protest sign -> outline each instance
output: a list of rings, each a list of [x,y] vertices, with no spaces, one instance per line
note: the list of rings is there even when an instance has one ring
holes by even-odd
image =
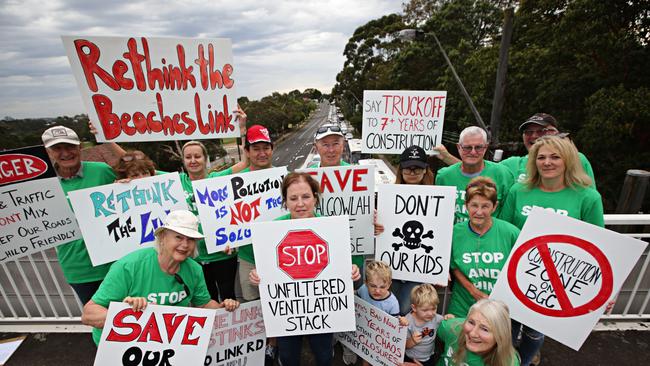
[[[392,269],[393,278],[417,282],[446,285],[448,280],[456,191],[456,187],[441,186],[394,185],[379,185],[378,192],[377,221],[385,227],[385,231],[376,238],[375,260],[386,262]]]
[[[281,184],[287,172],[286,167],[278,167],[220,177],[209,178],[192,182],[195,200],[205,237],[206,246],[208,253],[212,253],[225,250],[227,246],[234,248],[251,243],[251,231],[249,225],[253,222],[272,220],[286,213],[282,206]]]
[[[231,365],[264,365],[266,337],[261,304],[259,300],[240,305],[236,310],[229,312],[224,309],[217,310],[207,353],[204,364],[205,366],[212,365],[218,366]]]
[[[446,102],[446,91],[387,91],[365,90],[363,100],[362,133],[362,153],[377,153],[400,154],[407,148],[413,145],[421,146],[429,156],[435,154],[432,148],[441,143]]]
[[[96,366],[131,365],[203,365],[215,316],[215,310],[186,307],[178,307],[149,304],[144,311],[140,312],[133,311],[130,305],[120,302],[111,302],[109,306],[94,364]]]
[[[128,183],[118,183],[95,187],[69,192],[69,197],[84,237],[93,239],[85,241],[90,258],[94,266],[114,261],[121,258],[127,254],[139,249],[153,246],[155,229],[163,224],[167,213],[173,210],[188,209],[178,172],[174,172],[135,180]]]
[[[99,37],[63,36],[62,38],[70,64],[90,119],[99,131],[96,139],[100,142],[114,142],[180,140],[237,137],[241,134],[233,112],[237,108],[234,72],[230,39],[192,39],[139,37]]]
[[[613,299],[641,255],[647,243],[575,219],[538,208],[533,208],[513,249],[498,278],[490,298],[502,300],[509,306],[511,317],[539,331],[576,350],[580,348],[606,308],[608,302]]]
[[[402,364],[404,360],[407,332],[407,326],[401,326],[397,317],[393,316],[370,304],[355,295],[356,331],[338,333],[334,335],[340,342],[372,365],[377,366],[397,366]]]
[[[81,238],[81,234],[73,213],[66,199],[55,171],[43,146],[36,146],[0,152],[0,263],[15,259]]]
[[[264,258],[255,263],[261,281],[259,286],[267,337],[328,333],[354,330],[354,299],[351,275],[352,262],[349,241],[349,229],[348,216],[301,219],[256,223],[251,225],[255,258]]]
[[[350,243],[352,255],[374,254],[374,231],[373,220],[375,203],[374,182],[374,167],[370,166],[341,166],[302,170],[313,176],[319,182],[322,192],[319,204],[316,208],[316,212],[322,216],[333,216],[348,215],[350,219]]]

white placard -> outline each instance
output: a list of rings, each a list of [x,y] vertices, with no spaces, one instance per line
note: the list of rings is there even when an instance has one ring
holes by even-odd
[[[159,359],[157,365],[203,365],[215,316],[215,310],[198,308],[165,306],[149,304],[143,312],[134,312],[128,304],[120,302],[111,302],[109,306],[94,364],[96,366],[110,366],[126,364],[123,360],[129,360],[128,364],[139,365],[146,364],[141,361],[146,357],[150,361],[155,358]]]
[[[625,280],[647,246],[645,242],[565,216],[549,212],[541,208],[534,208],[523,227],[520,235],[498,278],[490,298],[502,300],[509,306],[511,317],[576,350],[580,348],[604,312],[609,301],[613,300]]]
[[[341,166],[339,167],[330,167],[301,170],[312,174],[320,184],[321,190],[321,198],[316,211],[321,216],[333,216],[348,215],[350,219],[350,243],[352,255],[362,255],[374,253],[374,232],[373,219],[375,203],[375,197],[374,166]]]
[[[231,312],[221,309],[217,310],[209,346],[204,364],[205,366],[212,365],[218,366],[233,365],[263,365],[265,360],[265,353],[266,337],[261,304],[259,300],[242,304],[235,310]]]
[[[63,36],[62,40],[88,114],[98,130],[97,141],[102,142],[110,141],[117,142],[202,139],[230,137],[238,137],[240,132],[233,113],[237,108],[232,50],[230,39],[196,39],[141,37],[107,37]]]
[[[257,270],[262,282],[259,287],[267,336],[271,337],[328,333],[355,330],[353,283],[351,277],[352,264],[349,243],[349,227],[348,216],[329,217],[252,223],[253,245]]]
[[[424,283],[429,283],[445,286],[448,280],[456,191],[456,187],[440,186],[402,185],[379,185],[378,190],[377,221],[385,227],[384,232],[376,237],[376,246],[375,259],[386,263],[392,268],[393,278]]]
[[[402,365],[404,358],[408,326],[401,326],[397,317],[393,316],[370,304],[359,297],[355,295],[356,331],[338,333],[334,335],[340,342],[372,365],[377,366],[383,366],[392,365],[397,366]]]
[[[365,90],[363,100],[362,133],[362,153],[373,153],[400,154],[407,148],[413,145],[421,146],[429,156],[435,154],[433,147],[442,143],[442,135],[446,102],[446,91],[387,91]]]
[[[118,183],[79,190],[69,192],[69,197],[84,237],[93,239],[85,241],[90,258],[94,266],[114,261],[132,252],[142,248],[153,246],[155,229],[163,223],[167,213],[173,210],[187,210],[188,208],[178,172],[174,172],[135,180],[128,183]]]
[[[251,243],[251,231],[249,225],[253,222],[269,221],[287,213],[282,206],[281,184],[287,172],[286,167],[277,167],[249,172],[205,179],[192,182],[195,200],[205,237],[206,247],[209,254],[225,250],[228,245],[233,248]]]
[[[73,213],[66,199],[58,178],[43,146],[37,146],[0,152],[0,264],[81,238],[81,234]]]

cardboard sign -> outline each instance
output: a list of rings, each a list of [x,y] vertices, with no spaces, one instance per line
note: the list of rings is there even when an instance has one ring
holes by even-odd
[[[252,243],[250,223],[261,221],[270,221],[286,213],[282,206],[281,184],[287,172],[286,167],[272,168],[220,177],[209,178],[192,182],[195,200],[205,237],[206,246],[208,253],[212,253],[225,250],[228,245],[232,248]]]
[[[355,295],[356,331],[339,333],[335,334],[336,338],[355,353],[374,366],[401,365],[404,360],[407,332],[408,326],[401,326],[397,317],[393,316],[370,304]]]
[[[162,225],[167,214],[173,210],[188,209],[178,173],[174,172],[135,180],[128,183],[118,183],[90,188],[69,192],[69,198],[79,222],[84,237],[93,239],[85,241],[91,261],[95,266],[114,261],[121,258],[127,254],[142,248],[153,246],[155,228]]]
[[[333,216],[348,215],[350,219],[350,243],[352,255],[374,254],[374,230],[373,221],[375,202],[374,166],[343,166],[301,170],[313,175],[320,184],[321,190],[321,198],[316,211],[320,216]]]
[[[446,102],[446,91],[385,91],[365,90],[363,100],[362,133],[362,153],[375,153],[400,154],[407,148],[413,145],[421,146],[429,155],[435,154],[432,148],[441,143]]]
[[[604,312],[609,301],[613,299],[646,247],[645,242],[571,218],[534,207],[520,234],[489,298],[503,300],[509,306],[511,317],[576,350],[580,348]]]
[[[96,366],[131,365],[203,365],[215,316],[215,310],[186,307],[178,307],[149,304],[143,312],[135,312],[128,304],[120,302],[111,302],[109,306],[94,364]]]
[[[180,140],[238,137],[240,132],[233,113],[237,108],[231,43],[229,39],[188,39],[139,37],[99,37],[65,36],[62,39],[75,77],[90,119],[100,131],[96,138],[100,142],[114,142]]]
[[[377,222],[384,226],[385,231],[376,238],[376,246],[375,259],[386,263],[392,268],[393,278],[417,282],[436,284],[444,286],[447,284],[451,251],[456,188],[447,186],[403,185],[379,185],[378,190]]]
[[[212,365],[220,366],[229,365],[264,365],[266,337],[261,304],[259,300],[240,305],[236,310],[229,312],[224,309],[217,310],[207,353],[204,364],[205,366]]]
[[[261,282],[259,287],[263,309],[266,332],[268,337],[315,334],[354,330],[354,299],[351,275],[352,262],[349,241],[349,229],[348,216],[288,220],[252,224],[253,246],[257,269]]]
[[[73,213],[67,201],[55,171],[43,146],[36,146],[0,152],[0,263],[12,260],[82,238]]]

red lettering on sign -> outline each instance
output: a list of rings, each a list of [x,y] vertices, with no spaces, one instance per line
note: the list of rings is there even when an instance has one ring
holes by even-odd
[[[176,316],[178,315],[171,313],[163,313],[163,318],[167,334],[167,339],[171,344],[172,339],[178,328],[186,316],[185,314]]]
[[[232,206],[230,209],[231,213],[231,225],[236,225],[240,223],[250,222],[260,216],[260,214],[258,209],[260,204],[261,197],[248,204],[242,201],[235,203],[234,210]]]
[[[47,171],[47,163],[40,158],[32,155],[20,154],[6,154],[4,155],[0,155],[0,184],[23,181],[37,177],[43,174]]]
[[[141,331],[141,326],[137,322],[133,323],[126,322],[124,319],[132,315],[136,321],[142,316],[142,312],[135,312],[132,308],[128,308],[118,312],[113,320],[112,327],[106,339],[107,341],[122,342],[132,342],[137,338]],[[125,334],[121,334],[115,331],[113,328],[122,329],[130,329],[130,332]]]
[[[329,247],[327,242],[311,230],[299,230],[295,231],[291,231],[282,239],[277,248],[278,267],[293,279],[311,279],[316,278],[329,263]]]
[[[155,342],[162,343],[162,339],[160,333],[155,315],[153,312],[145,325],[141,334],[137,341],[140,342],[147,342],[151,341]]]
[[[206,317],[202,317],[188,316],[188,320],[186,325],[185,330],[181,344],[186,345],[198,345],[199,337],[193,338],[188,338],[192,333],[194,329],[194,324],[200,325],[201,328],[204,327],[206,321]]]
[[[363,186],[359,184],[362,180],[363,179],[363,175],[367,175],[368,173],[368,169],[355,169],[353,174],[352,189],[355,192],[363,191],[367,191],[368,187],[367,186]]]

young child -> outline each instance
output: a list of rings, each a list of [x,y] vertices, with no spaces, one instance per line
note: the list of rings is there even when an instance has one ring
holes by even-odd
[[[433,366],[433,360],[432,356],[434,352],[436,331],[442,320],[452,316],[448,315],[444,317],[436,313],[439,301],[436,289],[430,284],[420,284],[411,290],[411,307],[412,311],[406,315],[408,326],[405,356],[405,362],[412,362],[417,361],[425,366]]]
[[[384,262],[372,260],[367,264],[365,272],[365,283],[357,291],[358,296],[367,302],[391,315],[398,317],[400,325],[404,326],[408,325],[406,318],[400,316],[400,310],[398,301],[395,295],[390,292],[392,280],[392,273],[390,267]],[[371,364],[364,360],[363,365],[368,366]]]

